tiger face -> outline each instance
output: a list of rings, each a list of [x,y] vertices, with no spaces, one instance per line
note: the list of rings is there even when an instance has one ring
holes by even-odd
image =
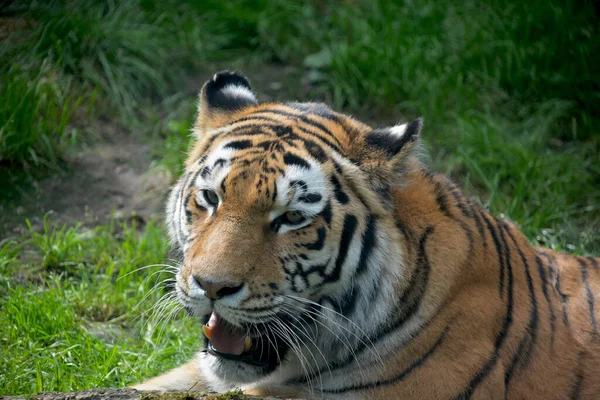
[[[201,92],[199,115],[194,130],[197,140],[188,158],[184,175],[172,190],[167,209],[169,231],[173,244],[183,253],[183,262],[178,272],[176,289],[179,301],[191,315],[204,319],[206,340],[204,356],[207,373],[229,382],[245,383],[261,379],[282,366],[288,367],[290,376],[311,364],[315,368],[336,358],[331,345],[342,336],[350,343],[362,340],[360,335],[350,335],[342,329],[368,334],[370,322],[387,310],[367,312],[368,307],[358,307],[357,302],[383,295],[394,297],[393,290],[378,284],[387,272],[381,267],[388,261],[401,265],[402,251],[397,231],[386,209],[386,170],[407,167],[407,157],[400,157],[411,145],[421,129],[421,120],[384,130],[374,130],[346,116],[315,103],[259,104],[246,79],[237,74],[222,71],[206,83]],[[320,310],[325,303],[331,311],[328,316]],[[372,292],[356,296],[359,290]]]

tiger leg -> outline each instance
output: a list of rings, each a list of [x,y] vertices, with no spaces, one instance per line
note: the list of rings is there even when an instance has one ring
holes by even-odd
[[[139,390],[159,390],[163,391],[168,390],[187,390],[208,391],[205,377],[202,374],[199,365],[199,360],[196,358],[191,361],[179,367],[173,369],[161,375],[148,380],[142,383],[132,386],[132,388]]]

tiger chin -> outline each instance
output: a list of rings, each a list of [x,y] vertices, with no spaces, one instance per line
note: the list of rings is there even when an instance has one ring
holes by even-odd
[[[341,399],[505,399],[599,398],[600,394],[600,283],[599,258],[564,255],[550,250],[532,247],[513,224],[494,216],[467,199],[449,178],[432,172],[420,159],[422,120],[376,129],[318,103],[259,103],[245,76],[226,71],[217,74],[202,87],[198,117],[193,128],[195,143],[186,162],[184,174],[172,190],[167,207],[167,222],[173,245],[184,255],[176,277],[176,292],[181,305],[204,325],[205,344],[190,363],[134,387],[138,389],[224,391],[239,387],[250,394]]]

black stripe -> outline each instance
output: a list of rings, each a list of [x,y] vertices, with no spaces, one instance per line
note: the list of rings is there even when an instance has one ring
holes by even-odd
[[[326,138],[321,136],[322,139],[327,141],[330,146],[334,147],[339,153],[341,145],[339,141],[335,135],[326,127],[322,124],[306,115],[297,115],[296,118],[299,118],[303,122],[326,133],[329,136]],[[316,115],[332,121],[332,119],[321,116],[323,115]],[[299,128],[307,133],[303,128],[299,126]],[[339,119],[338,121],[333,121],[339,124]],[[345,128],[345,125],[342,126]]]
[[[446,195],[446,192],[450,192],[458,203],[457,207],[459,207],[463,213],[466,213],[465,216],[470,217],[469,210],[464,207],[461,207],[462,203],[460,194],[451,183],[446,183],[447,187],[440,182],[435,180],[435,176],[430,174],[426,175],[434,186],[434,192],[436,196],[436,201],[440,210],[446,217],[450,218],[460,225],[467,235],[467,237],[469,244],[469,255],[473,249],[473,234],[467,223],[455,217],[450,211],[449,206],[450,204]]]
[[[569,398],[572,400],[577,400],[581,398],[582,385],[584,377],[582,367],[582,362],[585,354],[581,351],[578,355],[578,363],[577,368],[575,372],[575,381],[572,386],[572,390]]]
[[[315,203],[319,202],[322,198],[322,196],[320,194],[316,193],[309,193],[309,194],[301,196],[297,199],[301,202],[308,203]]]
[[[496,231],[494,226],[487,216],[484,211],[481,215],[492,237],[495,246],[498,259],[499,267],[499,277],[498,288],[501,299],[504,295],[505,271],[505,265],[506,255],[499,239]]]
[[[584,287],[586,293],[589,311],[590,317],[589,315],[591,325],[596,336],[598,333],[597,325],[595,317],[594,304],[594,297],[588,283],[588,272],[587,265],[580,257],[576,257],[576,261],[577,260],[580,266],[581,276]]]
[[[358,134],[357,129],[353,126],[348,125],[346,120],[344,119],[345,117],[335,112],[325,105],[318,103],[313,103],[307,106],[306,104],[298,103],[286,103],[286,105],[290,107],[301,111],[308,112],[319,117],[332,121],[336,123],[341,126],[346,131],[347,135],[354,135],[354,137]]]
[[[228,149],[228,148],[236,150],[243,150],[252,147],[253,145],[252,141],[248,140],[239,140],[237,141],[232,141],[226,144],[223,148],[224,149]]]
[[[510,247],[509,249],[502,234],[500,237],[506,251],[504,254],[508,278],[507,281],[507,294],[506,311],[502,326],[495,339],[494,350],[482,367],[470,381],[464,391],[455,397],[457,399],[469,399],[477,388],[490,373],[498,361],[500,349],[503,345],[513,321],[513,271],[511,261]],[[487,220],[485,213],[481,215]]]
[[[310,118],[305,115],[292,113],[280,110],[275,110],[271,109],[269,110],[260,110],[256,112],[261,114],[265,113],[266,114],[282,115],[294,119],[299,120],[308,125],[321,131],[325,133],[329,137],[324,137],[308,130],[298,125],[294,127],[299,129],[305,133],[309,134],[324,141],[329,145],[334,148],[340,153],[340,145],[337,139],[329,129],[322,124]]]
[[[341,204],[347,204],[349,200],[348,196],[343,190],[340,182],[335,175],[331,175],[330,180],[334,188],[334,193],[337,201]]]
[[[294,127],[304,134],[321,141],[338,152],[342,153],[341,147],[330,139],[330,138],[326,136],[320,135],[303,127],[299,125]]]
[[[428,239],[432,233],[434,228],[430,225],[419,238],[417,260],[410,281],[401,296],[398,305],[395,316],[395,320],[380,330],[369,339],[373,345],[398,329],[411,317],[415,314],[419,307],[424,296],[429,277],[430,267],[425,247]],[[354,361],[354,355],[337,366],[330,366],[333,368],[340,368]],[[366,344],[362,343],[355,349],[354,354],[358,356],[362,351],[366,350]]]
[[[357,284],[353,284],[350,291],[349,289],[338,304],[339,312],[348,318],[353,314],[356,308],[360,294],[360,288]],[[335,303],[330,299],[328,300],[333,303]]]
[[[542,250],[537,250],[538,254],[542,255],[546,260],[547,265],[551,276],[554,275],[554,282],[553,287],[556,292],[560,296],[561,300],[562,314],[562,318],[563,324],[567,327],[569,327],[568,315],[567,313],[568,295],[564,294],[561,290],[560,285],[560,271],[554,267],[553,258],[551,255],[549,255]]]
[[[336,172],[341,176],[345,175],[344,174],[344,171],[341,165],[334,159],[332,159],[332,163],[334,167]]]
[[[397,228],[404,236],[406,240],[410,240],[412,237],[412,236],[409,231],[404,222],[398,219],[396,219],[395,222],[395,224]]]
[[[254,115],[249,115],[249,116],[235,120],[235,121],[229,124],[230,125],[248,121],[256,121],[264,123],[265,122],[271,122],[277,124],[281,123],[281,121],[280,120],[264,116]],[[261,127],[264,125],[262,124],[258,124],[255,126]]]
[[[331,202],[330,204],[329,200],[323,209],[320,215],[322,216],[325,222],[328,226],[331,224],[332,216],[332,211]]]
[[[244,136],[255,137],[259,135],[265,135],[269,133],[264,129],[273,125],[270,124],[243,124],[245,125],[236,126],[226,133],[223,134],[229,137],[242,137]]]
[[[342,233],[339,246],[338,255],[335,263],[335,267],[331,273],[327,276],[326,281],[328,283],[333,282],[339,280],[341,273],[342,266],[345,262],[351,242],[353,238],[357,225],[357,218],[353,215],[345,215]]]
[[[281,138],[292,137],[297,138],[297,135],[294,134],[291,127],[290,126],[276,125],[277,126],[273,126],[269,127],[276,135],[277,136]]]
[[[425,247],[427,240],[434,230],[433,226],[428,226],[420,237],[418,244],[417,260],[414,271],[408,286],[403,292],[398,303],[401,308],[399,318],[393,323],[392,328],[394,330],[401,326],[406,321],[415,314],[419,307],[424,296],[429,278],[430,270],[430,266]],[[376,335],[375,340],[379,340],[380,336]],[[386,330],[383,334],[387,334]]]
[[[394,321],[384,326],[371,337],[361,341],[353,351],[344,360],[337,363],[331,363],[326,367],[319,370],[316,374],[321,374],[325,372],[343,368],[352,363],[365,351],[373,349],[377,342],[394,333],[399,328],[415,313],[423,298],[429,277],[430,267],[425,248],[427,240],[434,228],[430,225],[420,237],[418,245],[418,255],[413,274],[409,283],[398,303]],[[288,382],[295,382],[299,383],[306,382],[306,377],[289,380]]]
[[[276,201],[278,194],[277,184],[275,180],[273,183],[273,187],[272,200],[274,202]]]
[[[200,175],[202,178],[206,178],[209,174],[210,176],[211,171],[211,167],[210,166],[206,166],[200,171]]]
[[[326,231],[324,227],[322,227],[317,229],[317,238],[314,242],[306,244],[298,244],[295,246],[305,248],[309,250],[315,250],[317,251],[322,249],[325,243],[326,234],[325,236]]]
[[[283,160],[286,165],[295,165],[306,169],[310,169],[310,164],[300,157],[295,155],[291,153],[285,153]]]
[[[434,187],[434,192],[436,197],[436,201],[441,212],[446,216],[452,218],[452,217],[449,211],[449,207],[448,200],[446,196],[440,183],[436,181],[432,180]]]
[[[277,151],[284,151],[283,148],[280,143],[278,143],[272,140],[262,140],[264,141],[259,142],[254,145],[254,147],[258,149],[262,149],[264,152]]]
[[[449,185],[449,192],[454,198],[457,206],[460,210],[463,215],[468,218],[473,218],[472,212],[460,190],[456,186],[455,184],[451,183]]]
[[[305,193],[308,188],[308,186],[306,182],[302,180],[290,180],[289,184],[290,188],[295,188],[293,189],[302,192],[300,193]]]
[[[526,257],[511,231],[509,226],[503,221],[498,221],[501,227],[507,233],[514,245],[519,255],[524,266],[531,307],[529,322],[523,338],[520,342],[518,348],[505,373],[505,385],[508,391],[509,385],[516,367],[523,368],[527,365],[530,359],[532,350],[537,337],[537,330],[539,319],[537,301],[533,284],[533,280],[530,271],[529,264]]]
[[[191,190],[186,196],[184,202],[184,210],[186,217],[187,224],[190,225],[192,224],[193,213],[192,212],[187,206],[191,197],[194,194]],[[199,209],[201,206],[198,205]]]
[[[430,347],[428,351],[423,354],[407,368],[390,378],[373,382],[363,383],[341,388],[331,389],[323,389],[322,391],[326,393],[335,393],[337,394],[351,391],[355,391],[373,389],[381,386],[385,386],[397,383],[403,380],[413,372],[423,365],[435,352],[442,344],[449,329],[450,325],[447,325],[442,332],[434,344]]]
[[[325,271],[329,264],[330,264],[331,258],[328,261],[322,264],[310,265],[304,266],[298,262],[296,264],[298,271],[295,275],[298,275],[304,278],[308,277],[310,274],[315,273],[322,277],[325,277]],[[322,286],[322,282],[321,284],[315,285],[318,287]],[[315,286],[310,287],[315,289]],[[309,286],[308,284],[307,282],[307,286]],[[305,257],[300,257],[303,258]]]
[[[594,270],[598,272],[599,268],[598,261],[596,258],[592,257],[585,257],[591,264]]]
[[[305,148],[308,152],[313,158],[321,163],[325,163],[328,158],[326,152],[318,144],[311,140],[306,138],[302,140],[302,141]]]
[[[557,271],[557,275],[555,283],[555,288],[561,297],[563,316],[563,322],[565,326],[569,327],[569,322],[567,310],[568,301],[569,301],[568,295],[564,294],[561,290],[560,285],[560,272]]]
[[[480,236],[482,238],[483,244],[484,249],[487,249],[487,238],[485,234],[483,224],[481,218],[480,211],[478,207],[472,204],[471,205],[471,212]]]
[[[556,275],[554,283],[554,288],[561,298],[562,315],[562,319],[563,323],[566,327],[570,327],[567,310],[568,301],[569,301],[568,295],[564,294],[561,290],[560,283],[560,270],[554,267],[553,259],[554,258],[542,251],[538,251],[538,253],[543,255],[546,259],[550,271],[554,271],[555,276]]]
[[[318,129],[327,134],[330,138],[336,142],[337,143],[332,146],[339,148],[340,144],[339,142],[333,133],[326,127],[322,124],[309,117],[304,115],[301,115],[297,117],[306,124]]]
[[[215,168],[219,168],[225,165],[226,163],[228,161],[222,158],[220,158],[216,160],[213,165],[213,169]]]
[[[398,328],[406,322],[417,311],[424,296],[430,273],[430,266],[426,251],[426,244],[429,237],[433,232],[433,226],[428,226],[420,237],[418,243],[418,247],[417,260],[409,283],[403,292],[398,303],[399,308],[396,320],[390,325],[372,338],[372,342],[374,343]]]
[[[369,216],[365,232],[363,233],[362,240],[362,247],[357,268],[356,271],[355,276],[359,276],[366,270],[369,258],[373,250],[376,245],[376,218],[373,214],[369,215]]]
[[[551,343],[552,349],[554,346],[555,331],[556,321],[556,315],[555,317],[552,301],[549,295],[548,288],[549,282],[546,273],[545,267],[539,255],[536,255],[536,264],[539,276],[542,282],[542,291],[548,305],[550,317]]]
[[[456,223],[458,223],[466,234],[467,236],[467,240],[469,244],[469,256],[472,254],[474,242],[473,234],[472,230],[469,227],[467,223],[461,220],[455,219]]]

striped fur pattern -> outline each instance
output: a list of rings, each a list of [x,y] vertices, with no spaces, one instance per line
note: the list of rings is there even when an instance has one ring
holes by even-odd
[[[236,73],[222,72],[203,87],[198,120],[193,130],[198,140],[188,157],[185,173],[173,189],[168,205],[168,224],[173,243],[183,254],[183,264],[177,275],[179,299],[192,315],[202,318],[214,310],[234,326],[271,325],[270,333],[287,343],[274,372],[200,352],[189,364],[137,386],[142,389],[194,389],[224,391],[238,386],[253,394],[342,399],[385,399],[408,398],[439,399],[597,399],[600,395],[600,262],[598,258],[560,254],[550,250],[533,248],[515,226],[477,207],[449,178],[431,172],[418,158],[421,120],[390,128],[375,129],[317,103],[259,103],[245,78]],[[216,301],[209,301],[194,281],[194,275],[243,282],[242,290]],[[209,205],[204,190],[216,192],[219,205]],[[303,219],[296,225],[282,217],[291,212]]]

